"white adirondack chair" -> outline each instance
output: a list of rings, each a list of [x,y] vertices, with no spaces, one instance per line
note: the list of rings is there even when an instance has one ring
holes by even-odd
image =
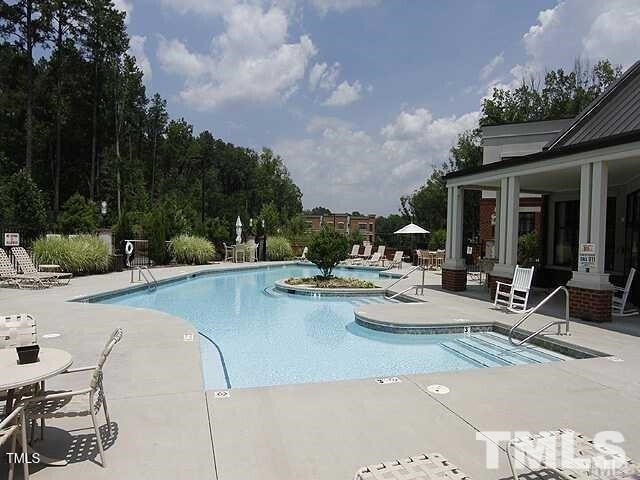
[[[631,268],[624,288],[618,287],[614,287],[614,290],[612,300],[612,315],[617,316],[630,316],[637,315],[640,313],[637,309],[625,310],[630,291],[634,278],[636,272],[636,268]]]
[[[534,271],[534,267],[528,268],[524,268],[516,266],[512,283],[509,284],[501,282],[497,282],[496,287],[496,293],[493,305],[497,307],[501,306],[511,311],[518,312],[523,312],[527,310],[527,305]]]

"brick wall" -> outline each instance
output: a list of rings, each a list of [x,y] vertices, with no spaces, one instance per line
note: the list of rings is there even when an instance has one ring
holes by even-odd
[[[442,285],[443,289],[453,291],[461,291],[466,290],[467,280],[467,274],[466,270],[458,270],[442,269]]]
[[[570,316],[573,317],[596,322],[606,322],[611,321],[612,305],[612,291],[606,290],[595,290],[569,287],[570,301]]]

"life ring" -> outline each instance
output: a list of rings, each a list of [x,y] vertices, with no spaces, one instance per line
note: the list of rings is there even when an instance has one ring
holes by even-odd
[[[134,249],[134,245],[129,241],[127,241],[125,245],[125,253],[129,256],[133,253]]]

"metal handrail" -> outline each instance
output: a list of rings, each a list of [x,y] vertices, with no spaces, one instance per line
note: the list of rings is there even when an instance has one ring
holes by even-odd
[[[411,273],[420,268],[420,266],[415,266],[405,274],[390,285],[385,288],[388,290],[394,286],[402,280],[408,277]]]
[[[560,286],[538,304],[534,307],[526,311],[521,319],[510,328],[508,339],[511,344],[515,346],[521,346],[549,328],[556,325],[558,326],[557,335],[569,335],[569,293],[566,287]],[[521,325],[534,313],[560,291],[564,291],[566,301],[565,306],[565,320],[557,320],[550,322],[522,340],[518,341],[513,341],[513,332]],[[564,333],[562,331],[562,324],[565,328]]]
[[[389,300],[391,300],[401,295],[414,288],[416,286],[412,285],[411,286],[402,291],[397,293],[390,297],[388,297],[384,296]]]
[[[141,278],[143,278],[147,284],[149,289],[157,289],[158,283],[156,279],[148,267],[144,266],[139,266],[135,269],[138,271],[138,281],[141,281]],[[147,277],[146,273],[148,273],[152,280],[151,282]],[[133,280],[133,269],[132,271],[132,282]]]

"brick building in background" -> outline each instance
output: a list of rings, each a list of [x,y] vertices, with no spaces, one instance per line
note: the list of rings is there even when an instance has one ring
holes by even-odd
[[[365,242],[374,243],[375,235],[376,215],[372,214],[368,215],[353,215],[345,213],[333,213],[322,215],[304,215],[304,219],[308,230],[317,232],[324,226],[329,225],[337,231],[348,235],[354,231],[360,231],[364,238]]]

